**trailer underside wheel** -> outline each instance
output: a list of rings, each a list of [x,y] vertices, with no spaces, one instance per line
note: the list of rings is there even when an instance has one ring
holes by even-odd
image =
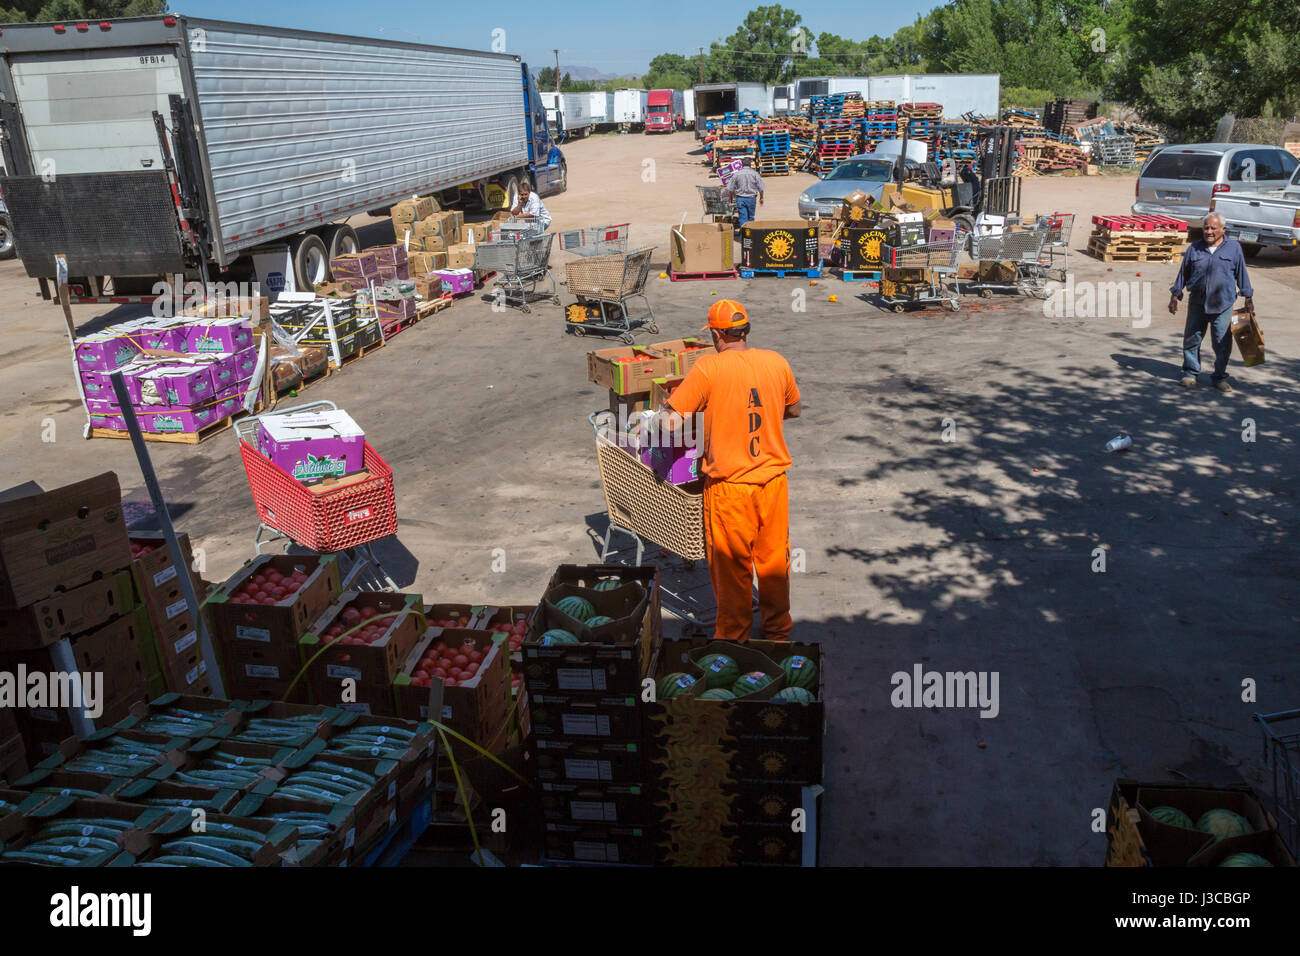
[[[318,233],[327,250],[328,259],[332,260],[340,256],[359,252],[361,248],[359,239],[354,229],[346,224],[337,224],[323,228]]]
[[[0,260],[12,259],[17,253],[11,221],[7,215],[0,215]]]
[[[297,289],[301,291],[313,290],[315,285],[324,282],[328,279],[328,250],[319,235],[309,233],[295,237],[290,245]]]
[[[559,192],[563,192],[567,190],[567,163],[562,163],[560,169]]]

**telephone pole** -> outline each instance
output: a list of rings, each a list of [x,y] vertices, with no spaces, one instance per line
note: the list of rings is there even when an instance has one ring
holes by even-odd
[[[558,53],[558,49],[553,49],[555,56],[556,89],[556,93],[559,94],[561,90]]]
[[[702,46],[698,48],[699,50],[699,83],[703,85],[704,81],[703,67],[704,63],[703,54],[703,48]]]

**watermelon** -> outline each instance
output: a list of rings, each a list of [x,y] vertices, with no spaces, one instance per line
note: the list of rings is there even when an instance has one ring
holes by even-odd
[[[542,646],[552,646],[566,644],[576,644],[580,642],[574,634],[566,630],[557,628],[548,630],[541,635],[538,643]]]
[[[616,579],[605,579],[598,582],[590,589],[596,591],[610,591],[615,590],[622,586],[622,582]]]
[[[596,614],[593,604],[580,596],[572,595],[562,599],[554,605],[557,609],[570,617],[580,621],[585,621]]]
[[[1217,808],[1204,812],[1197,822],[1196,827],[1200,831],[1214,836],[1216,842],[1232,837],[1247,834],[1253,832],[1251,825],[1247,819],[1233,811],[1221,808]]]
[[[1151,817],[1160,823],[1188,829],[1195,829],[1195,825],[1189,816],[1181,810],[1168,806],[1158,806],[1150,811]]]
[[[800,655],[791,655],[780,662],[780,667],[786,676],[788,686],[802,688],[811,692],[816,692],[818,677],[818,669],[816,663],[810,658]]]
[[[1225,858],[1218,866],[1223,867],[1271,867],[1274,865],[1263,857],[1253,853],[1236,853]]]
[[[615,619],[611,617],[603,615],[595,615],[585,621],[586,625],[592,628],[613,622]]]
[[[671,699],[691,689],[696,684],[696,677],[680,672],[675,672],[666,675],[660,679],[657,685],[657,698],[662,699]]]
[[[815,698],[809,691],[801,687],[788,687],[783,689],[774,695],[773,699],[797,702],[801,704],[808,704],[814,702]]]
[[[724,688],[713,688],[699,695],[697,699],[708,700],[730,700],[735,699],[735,695],[731,691]]]
[[[739,677],[733,685],[732,690],[737,697],[742,697],[757,691],[772,683],[772,678],[761,671],[752,671]]]
[[[740,675],[739,666],[732,658],[724,654],[712,653],[700,658],[696,663],[705,673],[706,682],[709,689],[724,687],[730,687]]]

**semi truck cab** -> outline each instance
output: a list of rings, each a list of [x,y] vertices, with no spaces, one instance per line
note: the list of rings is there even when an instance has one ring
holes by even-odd
[[[680,91],[667,90],[653,90],[648,93],[647,102],[645,128],[645,133],[662,132],[672,132],[678,127],[681,110],[678,105],[681,95]]]

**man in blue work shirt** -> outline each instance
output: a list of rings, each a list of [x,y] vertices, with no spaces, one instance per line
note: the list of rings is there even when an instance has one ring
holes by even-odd
[[[1233,308],[1238,292],[1245,297],[1245,308],[1253,313],[1253,290],[1248,276],[1242,248],[1236,240],[1225,237],[1223,218],[1217,213],[1212,213],[1203,221],[1203,238],[1192,243],[1184,254],[1177,278],[1171,289],[1169,312],[1174,315],[1185,290],[1189,296],[1188,311],[1183,340],[1184,357],[1180,385],[1188,387],[1196,385],[1200,367],[1200,349],[1207,326],[1210,325],[1215,359],[1212,384],[1220,392],[1231,392],[1232,388],[1228,381],[1227,368],[1232,348],[1230,327]]]
[[[756,218],[756,206],[763,203],[765,184],[761,177],[752,167],[753,160],[745,156],[742,168],[731,177],[726,188],[727,193],[734,197],[737,205],[738,217],[737,227],[741,227]]]

